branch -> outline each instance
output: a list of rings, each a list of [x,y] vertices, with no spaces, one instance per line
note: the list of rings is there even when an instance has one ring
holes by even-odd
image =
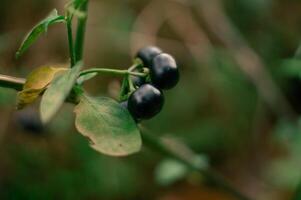
[[[13,77],[12,76],[0,75],[0,87],[15,89],[15,90],[20,91],[23,89],[23,86],[25,82],[25,79],[21,78]]]

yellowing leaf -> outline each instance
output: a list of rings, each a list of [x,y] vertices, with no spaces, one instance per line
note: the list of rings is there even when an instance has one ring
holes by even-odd
[[[23,89],[44,89],[53,79],[57,72],[68,70],[65,68],[56,68],[47,66],[43,66],[43,67],[38,68],[31,72],[27,78],[27,79],[24,85]]]
[[[21,109],[35,101],[39,96],[39,94],[44,90],[42,89],[25,89],[17,94],[17,109]]]
[[[39,96],[46,88],[51,82],[58,73],[67,70],[66,68],[57,68],[48,66],[45,66],[38,68],[31,72],[27,78],[22,91],[19,92],[17,98],[17,109],[21,109],[25,107],[27,105],[35,101],[35,99],[39,97]]]

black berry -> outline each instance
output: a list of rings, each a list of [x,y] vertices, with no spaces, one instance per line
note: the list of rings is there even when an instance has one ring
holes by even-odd
[[[175,60],[171,55],[164,53],[162,53],[153,58],[152,64],[150,68],[150,74],[152,83],[157,87],[161,89],[170,89],[172,88],[178,83],[179,79],[179,73],[177,65]]]
[[[146,79],[145,77],[137,76],[132,75],[131,77],[132,83],[135,85],[133,86],[139,87],[144,84],[146,83]],[[134,70],[134,72],[142,72],[142,70]]]
[[[137,54],[137,57],[141,59],[145,67],[150,67],[150,66],[152,63],[153,58],[158,55],[162,53],[162,50],[157,47],[151,46],[147,46],[149,47],[145,47],[139,50]]]
[[[128,108],[130,112],[135,119],[149,119],[153,117],[160,112],[163,106],[164,102],[164,97],[162,92],[158,89],[152,85],[148,84],[144,84],[134,92],[131,94],[128,100]]]

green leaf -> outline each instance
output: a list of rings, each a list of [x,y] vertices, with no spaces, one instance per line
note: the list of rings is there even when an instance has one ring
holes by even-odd
[[[279,68],[277,72],[282,76],[289,77],[301,77],[301,60],[295,59],[286,59],[281,62],[281,66]]]
[[[27,105],[35,101],[51,82],[54,78],[57,73],[67,70],[66,68],[60,68],[47,66],[43,66],[36,69],[29,74],[23,87],[23,90],[18,93],[17,98],[17,109],[21,109],[25,107]]]
[[[91,142],[91,147],[100,152],[107,155],[116,156],[124,156],[135,153],[139,151],[141,147],[141,136],[137,126],[135,122],[128,111],[120,106],[119,103],[112,99],[108,98],[94,98],[83,95],[79,104],[75,107],[76,119],[75,124],[78,131],[83,135],[89,138]]]
[[[41,104],[40,107],[41,118],[43,123],[45,123],[49,122],[59,109],[62,105],[67,97],[70,93],[75,83],[80,71],[82,67],[82,62],[78,62],[74,67],[70,69],[62,75],[55,78],[46,91],[42,98]]]
[[[170,185],[182,179],[188,175],[189,170],[187,166],[173,159],[167,159],[163,161],[156,167],[155,174],[156,181],[159,185],[166,186]]]
[[[156,181],[159,185],[166,186],[170,185],[186,177],[192,171],[186,165],[174,159],[166,159],[159,163],[159,164],[156,168],[155,173],[155,177]],[[208,160],[208,158],[204,155],[197,155],[193,158],[193,162],[198,166],[203,169],[207,169],[209,165]]]
[[[41,21],[27,34],[18,50],[16,54],[17,59],[18,58],[35,42],[42,33],[47,32],[48,27],[53,24],[63,22],[65,22],[65,17],[60,15],[58,15],[57,10],[53,10],[46,18]]]

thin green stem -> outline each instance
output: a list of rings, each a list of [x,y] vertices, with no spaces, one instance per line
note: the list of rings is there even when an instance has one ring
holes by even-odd
[[[69,15],[68,13],[67,20],[66,19],[67,23],[68,42],[69,48],[70,59],[71,67],[75,65],[76,60],[75,58],[75,54],[73,42],[72,24],[72,20],[70,16]]]
[[[26,80],[22,78],[13,77],[4,75],[0,75],[0,87],[8,88],[18,90],[16,91],[21,91],[23,89],[23,85],[24,85]]]
[[[131,76],[128,75],[128,77],[127,75],[128,81],[130,93],[134,91],[135,91],[135,87],[132,80]]]
[[[124,101],[126,98],[127,92],[128,94],[129,85],[128,80],[128,76],[124,76],[122,83],[122,85],[120,91],[119,97],[119,101]]]
[[[133,71],[139,67],[142,67],[142,64],[140,63],[134,63],[133,65],[129,67],[128,71]]]
[[[122,70],[106,68],[90,68],[90,69],[82,71],[79,76],[81,76],[91,73],[105,74],[118,75],[124,76],[125,75],[142,76],[142,77],[147,75],[145,73],[133,72],[126,70]]]
[[[202,167],[197,164],[193,159],[195,155],[192,153],[182,152],[181,149],[175,148],[172,147],[165,143],[159,138],[156,136],[154,136],[144,129],[142,129],[142,136],[144,143],[145,144],[150,148],[175,159],[184,164],[192,170],[196,171],[203,175],[206,179],[208,181],[214,184],[218,187],[231,194],[235,197],[240,200],[251,200],[250,198],[241,193],[236,189],[222,177],[214,172],[208,169]]]
[[[81,5],[79,10],[84,13],[84,15],[78,18],[78,24],[76,36],[75,45],[75,54],[76,62],[82,60],[83,56],[84,43],[86,27],[87,18],[88,0],[87,0]]]

